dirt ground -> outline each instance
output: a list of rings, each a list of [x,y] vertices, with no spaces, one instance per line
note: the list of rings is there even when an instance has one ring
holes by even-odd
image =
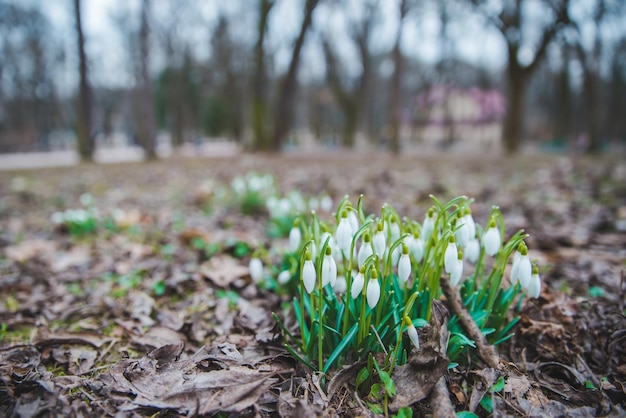
[[[363,193],[366,212],[377,212],[384,202],[392,204],[401,215],[420,220],[431,203],[429,193],[445,200],[461,194],[476,198],[472,214],[483,225],[493,205],[498,205],[504,214],[508,234],[522,228],[531,235],[527,241],[531,257],[539,260],[543,285],[540,299],[525,301],[513,339],[498,347],[502,369],[495,372],[477,360],[470,369],[458,367],[446,372],[447,393],[456,411],[472,411],[481,417],[489,414],[477,404],[497,376],[505,376],[505,387],[492,395],[493,416],[625,416],[626,407],[626,162],[617,156],[596,157],[541,155],[517,157],[442,155],[393,157],[386,154],[337,152],[312,155],[242,155],[218,159],[171,159],[158,162],[80,166],[0,173],[0,416],[372,416],[355,391],[353,378],[336,379],[332,390],[320,388],[319,377],[300,367],[284,349],[271,312],[280,312],[284,301],[278,294],[255,287],[248,273],[249,253],[237,256],[237,245],[283,247],[286,240],[267,237],[267,213],[243,214],[237,206],[221,204],[214,195],[216,185],[229,185],[234,177],[251,171],[273,174],[282,192],[297,189],[304,195],[330,194],[336,204],[346,194],[355,199]],[[52,213],[78,206],[81,194],[90,192],[101,215],[122,208],[128,228],[75,238],[53,225]],[[410,404],[414,416],[438,415],[429,396]],[[212,245],[210,256],[192,244],[197,237]]]

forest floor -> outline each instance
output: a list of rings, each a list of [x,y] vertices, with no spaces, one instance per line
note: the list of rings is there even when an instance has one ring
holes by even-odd
[[[382,204],[390,203],[402,216],[422,221],[433,194],[444,200],[463,194],[477,199],[472,205],[473,217],[484,225],[493,204],[501,208],[509,234],[521,228],[531,235],[527,240],[531,257],[538,260],[543,284],[539,299],[524,299],[514,338],[498,346],[501,370],[489,369],[480,359],[445,372],[447,394],[455,410],[489,415],[480,399],[490,395],[493,416],[625,416],[626,404],[626,162],[614,156],[595,157],[539,155],[510,158],[452,155],[391,157],[385,154],[332,154],[271,156],[246,154],[218,159],[172,159],[150,163],[96,165],[0,172],[0,415],[5,416],[300,416],[364,416],[373,415],[355,389],[354,374],[346,373],[327,376],[335,386],[324,388],[319,376],[300,365],[285,350],[271,312],[283,313],[287,297],[257,285],[250,278],[248,264],[253,248],[286,248],[288,239],[268,236],[268,214],[264,209],[245,214],[240,206],[222,197],[234,177],[251,172],[272,174],[283,193],[296,189],[306,196],[331,195],[335,205],[347,194],[354,200],[362,193],[367,212],[378,212]],[[81,207],[80,196],[89,192],[102,218],[117,210],[117,228],[100,227],[95,234],[72,235],[50,221],[54,212]],[[439,415],[429,389],[421,399],[410,402],[414,416]],[[492,389],[496,377],[503,376],[504,387]]]

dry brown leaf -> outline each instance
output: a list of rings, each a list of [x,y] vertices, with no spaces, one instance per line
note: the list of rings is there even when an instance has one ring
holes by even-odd
[[[199,268],[199,273],[203,276],[208,279],[216,285],[223,288],[227,288],[238,279],[242,278],[248,275],[249,271],[248,267],[240,265],[237,260],[230,256],[226,255],[219,255],[211,258],[209,261],[202,264]]]

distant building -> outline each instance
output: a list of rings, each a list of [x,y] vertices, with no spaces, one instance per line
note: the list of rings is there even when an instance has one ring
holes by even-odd
[[[422,144],[437,147],[444,147],[453,146],[461,148],[468,148],[491,149],[499,147],[502,129],[502,123],[506,107],[506,100],[500,92],[494,89],[486,90],[478,88],[461,88],[439,85],[431,88],[417,95],[415,99],[413,120],[414,134]]]

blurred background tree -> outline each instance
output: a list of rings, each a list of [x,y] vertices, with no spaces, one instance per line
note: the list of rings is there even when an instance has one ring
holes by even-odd
[[[382,147],[398,154],[407,148],[427,146],[516,152],[527,147],[555,147],[591,153],[626,145],[626,122],[621,113],[626,95],[626,32],[623,0],[421,0],[345,0],[235,0],[228,2],[189,0],[117,0],[62,3],[39,0],[0,0],[0,152],[76,148],[86,160],[100,147],[141,146],[147,158],[154,158],[165,143],[175,147],[218,140],[234,142],[247,149],[274,151],[296,146]]]

